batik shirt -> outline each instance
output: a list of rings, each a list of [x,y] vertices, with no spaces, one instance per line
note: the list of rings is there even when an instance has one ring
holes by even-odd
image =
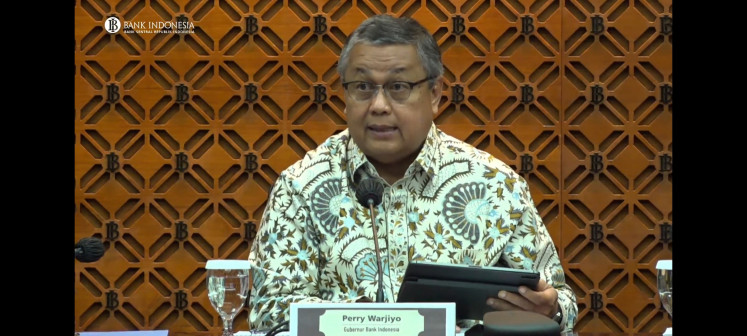
[[[253,265],[249,323],[253,329],[268,329],[282,321],[289,320],[290,302],[354,302],[365,297],[374,299],[379,285],[383,286],[385,302],[395,302],[406,267],[410,261],[499,266],[535,270],[558,291],[564,330],[571,330],[577,315],[576,297],[566,282],[555,246],[535,207],[525,180],[507,165],[489,154],[444,133],[432,125],[421,151],[402,178],[391,186],[382,179],[346,130],[334,135],[281,173],[271,191],[249,258]],[[380,179],[385,186],[382,201],[374,210],[383,269],[383,284],[378,283],[376,253],[373,237],[371,211],[356,200],[355,191],[359,182],[368,178]]]

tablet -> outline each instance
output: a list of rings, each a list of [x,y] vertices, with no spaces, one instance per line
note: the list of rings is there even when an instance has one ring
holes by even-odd
[[[469,319],[482,320],[485,313],[494,310],[485,303],[489,297],[497,297],[498,291],[503,290],[518,292],[519,285],[524,285],[530,288],[536,289],[541,275],[536,271],[494,266],[476,266],[457,264],[449,264],[426,262],[410,262],[405,272],[404,278],[397,297],[397,302],[454,302],[456,306],[456,320]]]

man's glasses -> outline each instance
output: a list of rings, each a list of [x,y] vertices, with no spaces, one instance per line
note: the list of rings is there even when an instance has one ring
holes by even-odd
[[[401,81],[395,81],[382,84],[376,84],[366,81],[353,81],[341,83],[343,87],[355,100],[362,101],[367,101],[378,94],[379,89],[383,87],[385,94],[391,99],[398,102],[402,102],[408,99],[411,92],[414,87],[424,82],[436,78],[434,77],[427,77],[421,80],[413,82]]]

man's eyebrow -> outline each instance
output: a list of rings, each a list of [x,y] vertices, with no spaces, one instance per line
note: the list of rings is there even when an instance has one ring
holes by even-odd
[[[366,75],[370,74],[370,70],[364,68],[358,67],[355,68],[356,74],[361,74]]]
[[[356,67],[355,70],[356,74],[370,75],[371,71],[368,69],[360,67]],[[407,68],[405,67],[399,67],[390,70],[389,73],[394,74],[399,74],[407,70]]]

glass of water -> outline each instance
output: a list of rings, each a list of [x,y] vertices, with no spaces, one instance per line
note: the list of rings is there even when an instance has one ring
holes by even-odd
[[[660,301],[662,305],[672,319],[673,306],[672,303],[672,259],[668,260],[659,260],[656,265],[657,273],[657,283]],[[665,336],[669,336],[673,335],[672,327],[668,327],[663,334]]]
[[[250,262],[247,260],[239,260],[218,259],[207,261],[205,268],[206,272],[208,292],[208,296],[211,304],[219,314],[223,323],[223,331],[222,336],[233,336],[233,319],[244,306],[249,292],[249,282]]]
[[[662,305],[672,318],[672,260],[659,260],[656,267],[657,271],[657,282],[658,290],[661,302]]]

